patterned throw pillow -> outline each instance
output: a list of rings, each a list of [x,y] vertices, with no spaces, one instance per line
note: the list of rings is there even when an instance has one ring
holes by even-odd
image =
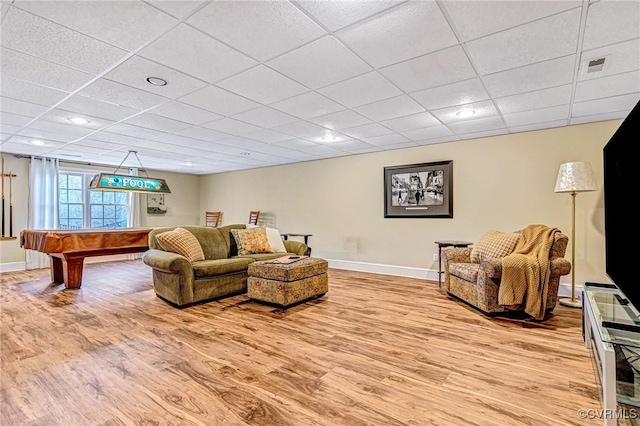
[[[232,229],[231,232],[237,244],[238,250],[238,255],[242,256],[250,254],[267,253],[274,253],[274,251],[269,243],[266,231],[264,228],[256,228],[252,229]]]
[[[164,232],[156,236],[157,241],[164,250],[176,253],[181,255],[191,262],[206,260],[201,246],[195,235],[183,228],[176,228],[172,231]]]
[[[512,253],[520,237],[520,233],[506,233],[494,230],[487,231],[473,247],[470,255],[472,263],[478,263],[490,259],[501,258]]]

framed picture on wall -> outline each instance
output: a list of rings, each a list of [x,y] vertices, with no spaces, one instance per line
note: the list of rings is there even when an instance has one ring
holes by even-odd
[[[166,214],[167,210],[165,205],[165,201],[164,194],[147,194],[147,214],[152,215]]]
[[[453,194],[452,171],[452,160],[445,161],[388,167],[384,167],[384,218],[453,218]]]

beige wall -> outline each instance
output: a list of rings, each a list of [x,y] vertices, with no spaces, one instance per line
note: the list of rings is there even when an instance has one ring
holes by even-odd
[[[164,215],[146,215],[146,194],[140,194],[141,220],[141,226],[154,227],[158,226],[189,225],[199,224],[199,176],[155,171],[149,170],[149,176],[165,178],[172,192],[165,195],[165,202],[168,212]],[[3,154],[6,169],[11,170],[18,175],[13,181],[14,199],[14,235],[19,235],[19,231],[27,227],[28,190],[29,186],[29,159],[17,158],[10,154]],[[3,264],[25,261],[25,252],[19,245],[18,239],[9,241],[0,241],[0,271]],[[102,171],[113,172],[114,168],[73,164],[69,163],[61,163],[60,168],[75,169],[85,171]],[[8,182],[4,194],[8,196]],[[106,256],[95,260],[111,259]]]
[[[567,234],[571,233],[571,196],[553,193],[559,164],[571,161],[590,161],[601,189],[596,192],[579,194],[577,198],[576,227],[577,283],[588,281],[608,281],[604,271],[602,168],[602,147],[622,122],[618,120],[589,124],[426,146],[244,171],[203,176],[200,185],[200,212],[207,210],[222,210],[225,224],[246,222],[250,210],[260,210],[268,222],[283,232],[301,232],[313,234],[309,242],[315,255],[332,259],[431,269],[438,269],[432,255],[438,251],[433,241],[444,239],[476,240],[488,229],[515,230],[534,223],[542,223],[559,228]],[[383,167],[436,161],[453,160],[454,178],[454,219],[383,219]]]

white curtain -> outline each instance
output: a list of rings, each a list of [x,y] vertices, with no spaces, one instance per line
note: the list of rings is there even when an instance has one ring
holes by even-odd
[[[129,206],[127,226],[130,227],[140,227],[141,223],[140,194],[135,192],[129,192]],[[139,168],[129,168],[129,174],[132,176],[139,176]],[[127,256],[131,260],[135,259],[139,259],[142,257],[142,253],[134,253]]]
[[[43,158],[31,157],[29,179],[28,229],[57,229],[59,225],[58,186],[58,176],[59,166],[58,159],[50,158]],[[49,267],[50,264],[49,257],[45,254],[31,250],[26,250],[26,269],[35,269]]]

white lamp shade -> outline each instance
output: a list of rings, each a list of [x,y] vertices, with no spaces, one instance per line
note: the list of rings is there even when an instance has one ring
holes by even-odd
[[[555,187],[555,193],[580,192],[586,192],[598,190],[590,163],[586,162],[570,162],[561,164],[559,170]]]

